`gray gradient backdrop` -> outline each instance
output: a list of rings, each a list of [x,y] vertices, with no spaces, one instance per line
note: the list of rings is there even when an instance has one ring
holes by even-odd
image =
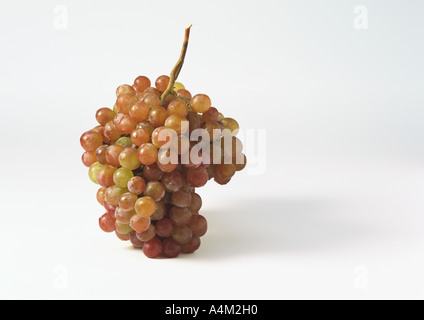
[[[0,241],[0,298],[164,298],[168,299],[217,298],[324,298],[424,298],[424,204],[424,98],[423,1],[333,0],[311,1],[76,1],[57,1],[1,1],[0,6],[0,103],[2,114]],[[79,144],[80,133],[95,125],[94,112],[100,107],[113,105],[115,88],[143,73],[151,78],[170,72],[179,54],[184,29],[188,23],[193,23],[190,45],[180,79],[193,93],[206,93],[224,114],[237,118],[244,129],[267,130],[266,172],[261,175],[240,174],[226,187],[209,185],[199,192],[204,198],[203,213],[209,220],[209,230],[198,253],[175,260],[147,260],[142,253],[98,230],[97,219],[103,213],[95,199],[96,187],[87,179],[87,171],[80,162],[82,150]],[[365,5],[368,10],[368,29],[359,30],[354,27],[356,5]],[[58,29],[58,6],[65,6],[68,18],[67,29]]]

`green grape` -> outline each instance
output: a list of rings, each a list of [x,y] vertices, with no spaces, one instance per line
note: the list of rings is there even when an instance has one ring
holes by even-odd
[[[176,93],[177,92],[180,90],[186,89],[185,88],[185,87],[182,83],[178,82],[175,82],[174,85],[173,89]]]
[[[98,162],[95,162],[89,169],[89,177],[91,181],[97,184],[98,184],[97,176],[99,171],[105,166]]]
[[[114,174],[113,179],[116,185],[121,188],[127,188],[128,182],[134,175],[132,171],[124,168],[118,168]]]
[[[140,167],[141,163],[138,159],[137,152],[138,154],[137,149],[133,148],[126,148],[120,153],[119,158],[119,162],[121,166],[129,170],[135,170]]]
[[[116,231],[121,234],[123,235],[128,234],[132,232],[133,232],[133,230],[129,224],[124,224],[118,221],[117,220],[115,225],[116,227]]]
[[[117,144],[123,146],[125,148],[133,147],[132,146],[133,144],[131,138],[127,137],[122,137],[116,141],[115,144]]]

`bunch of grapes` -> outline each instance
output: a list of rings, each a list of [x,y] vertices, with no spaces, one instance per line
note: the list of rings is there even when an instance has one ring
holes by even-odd
[[[134,247],[141,248],[147,257],[152,258],[160,256],[175,257],[182,253],[193,253],[200,247],[200,238],[207,232],[207,221],[199,212],[202,206],[202,199],[196,192],[196,188],[203,187],[211,179],[222,185],[227,184],[237,172],[245,169],[246,161],[241,141],[236,137],[240,127],[235,119],[224,117],[212,104],[210,98],[204,94],[192,95],[181,83],[175,82],[176,75],[170,77],[164,75],[157,78],[153,87],[150,80],[144,76],[137,77],[132,85],[120,85],[116,91],[116,102],[113,108],[101,108],[96,113],[96,119],[99,125],[83,134],[80,139],[81,145],[85,151],[82,156],[82,163],[89,168],[89,178],[95,183],[101,186],[97,193],[97,199],[106,211],[99,219],[100,228],[105,232],[114,233],[121,241],[130,241]],[[182,68],[177,64],[176,71]],[[189,27],[186,31],[187,42]]]

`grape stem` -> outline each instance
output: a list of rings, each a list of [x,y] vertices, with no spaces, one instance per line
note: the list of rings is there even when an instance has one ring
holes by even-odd
[[[161,97],[161,106],[164,103],[168,95],[173,89],[176,80],[182,68],[187,50],[188,46],[189,37],[190,33],[190,29],[192,25],[190,24],[185,30],[185,35],[181,53],[179,59],[173,69],[170,75],[170,79],[167,88],[163,93]]]

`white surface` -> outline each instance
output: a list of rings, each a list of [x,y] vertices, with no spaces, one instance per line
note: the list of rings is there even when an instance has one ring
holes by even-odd
[[[3,141],[1,154],[0,275],[0,298],[116,298],[161,299],[226,298],[238,299],[325,298],[424,298],[424,219],[423,76],[422,14],[424,5],[421,1],[360,1],[369,9],[369,30],[358,31],[353,26],[355,1],[182,1],[176,2],[128,1],[117,3],[110,1],[43,1],[16,1],[0,3],[0,34],[3,45],[0,54],[0,103],[3,119],[0,131]],[[179,77],[193,93],[208,93],[219,110],[238,119],[244,129],[267,129],[267,172],[255,177],[242,172],[226,188],[211,184],[200,192],[204,200],[203,213],[209,221],[209,229],[197,254],[170,260],[151,260],[98,229],[97,220],[102,211],[95,199],[96,187],[87,179],[87,171],[80,162],[79,137],[83,131],[95,125],[94,114],[98,107],[113,105],[115,88],[122,83],[128,83],[141,73],[153,78],[170,71],[179,54],[184,28],[189,22],[194,24],[185,65]],[[69,29],[59,30],[54,27],[55,5],[65,5],[68,11]]]

